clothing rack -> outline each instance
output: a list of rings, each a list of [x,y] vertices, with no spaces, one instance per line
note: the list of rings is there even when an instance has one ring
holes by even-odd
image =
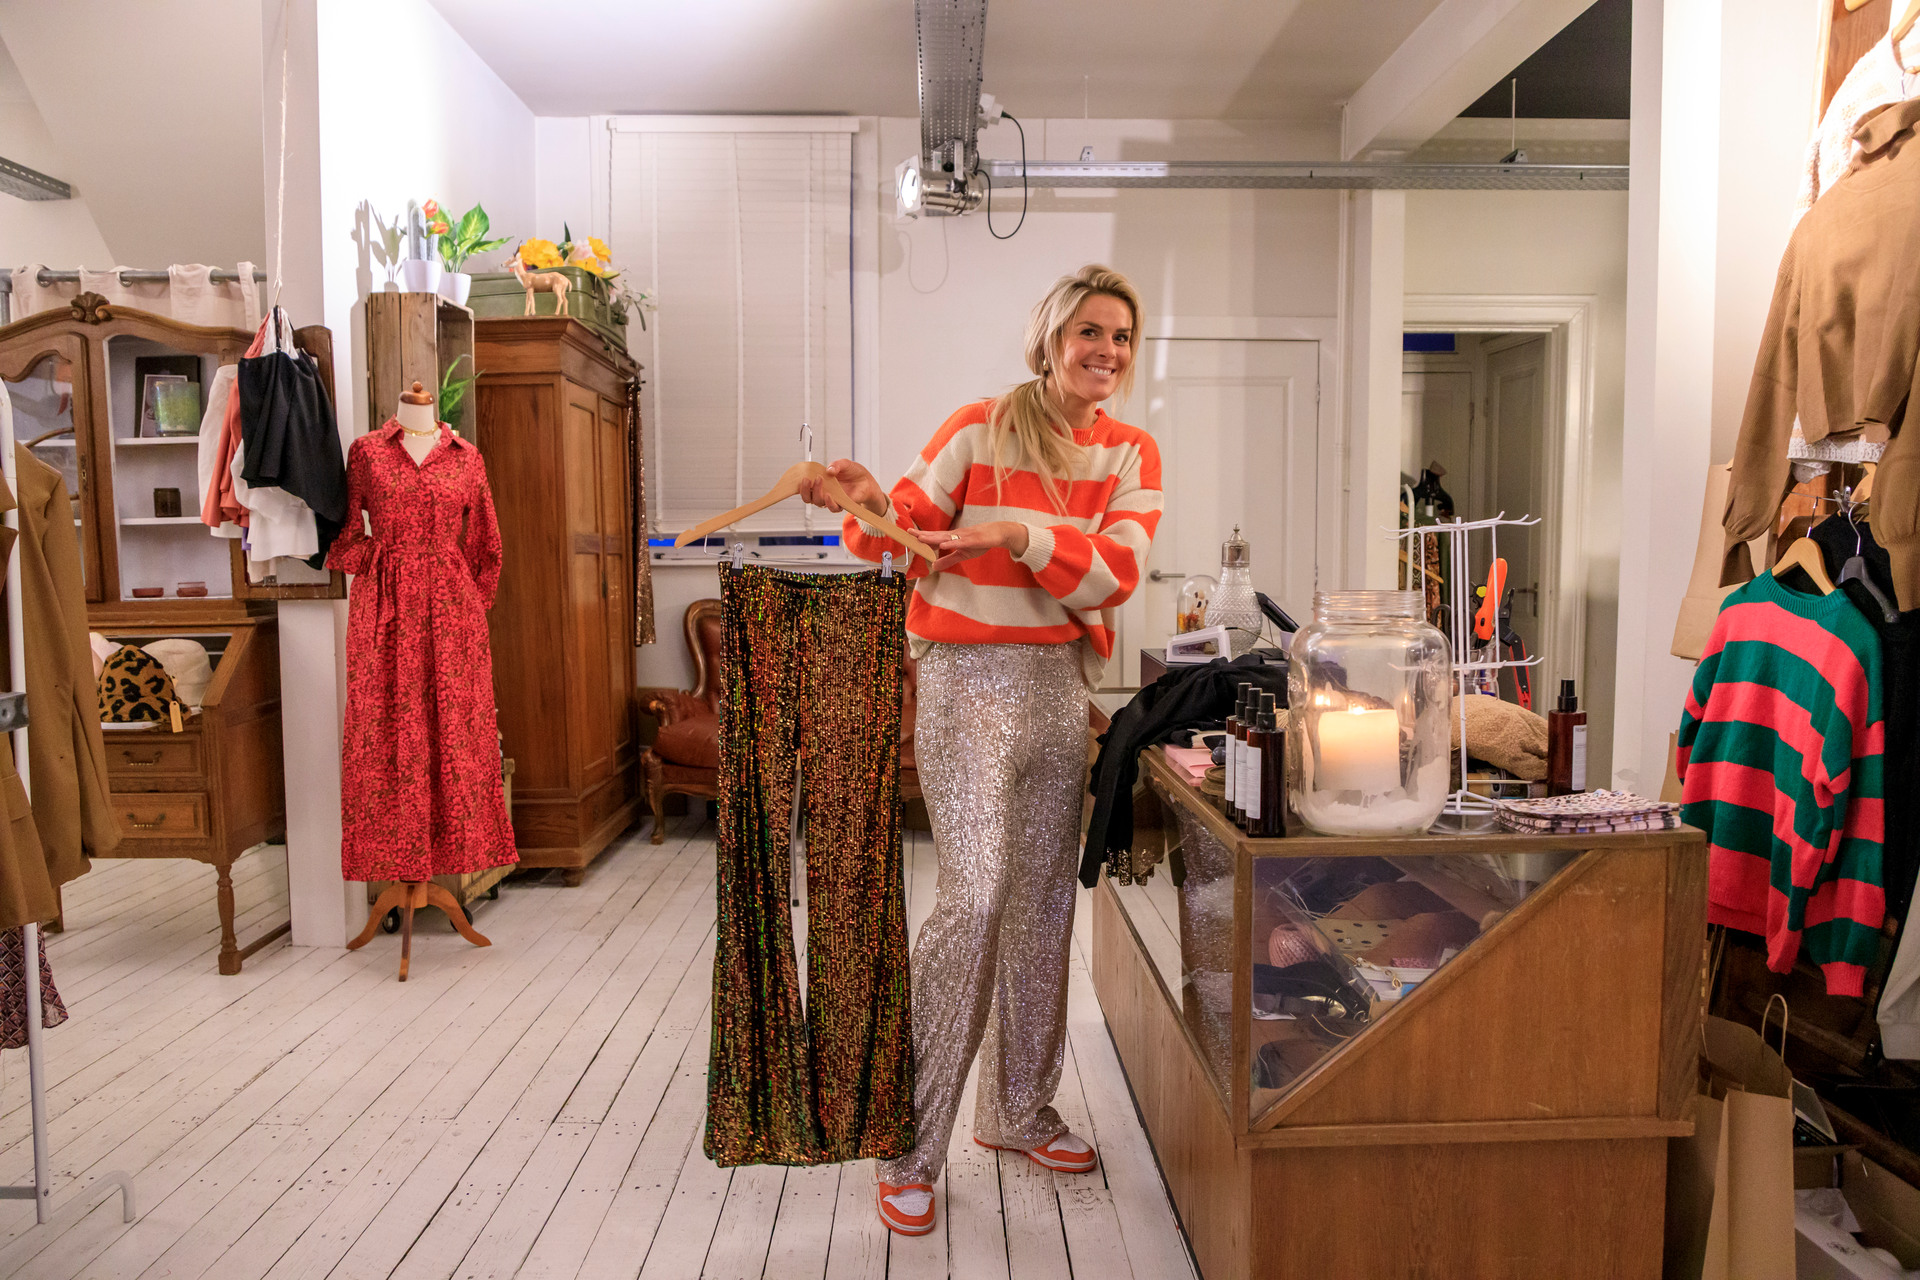
[[[39,959],[40,925],[29,922],[22,927],[22,949],[26,986],[27,1044],[34,1175],[32,1185],[0,1185],[0,1200],[31,1199],[35,1204],[37,1223],[47,1223],[51,1208],[50,1164],[47,1146],[46,1089],[43,1040],[43,1007]],[[7,558],[6,618],[10,657],[11,687],[16,692],[25,690],[24,631],[16,538]],[[0,469],[17,504],[4,515],[5,526],[18,532],[17,484],[13,421],[10,400],[4,382],[0,382]],[[23,717],[19,726],[10,733],[10,744],[23,787],[32,795],[27,723]],[[123,1222],[132,1223],[136,1216],[134,1189],[130,1176],[122,1171],[99,1174],[100,1181],[117,1185],[123,1199]]]

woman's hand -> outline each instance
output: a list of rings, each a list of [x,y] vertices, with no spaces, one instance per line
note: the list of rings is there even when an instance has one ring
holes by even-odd
[[[1029,540],[1027,526],[1019,522],[998,521],[937,532],[922,532],[919,536],[939,557],[932,567],[932,572],[942,572],[993,549],[1004,549],[1016,558],[1026,552]]]
[[[826,475],[838,480],[847,497],[874,514],[884,516],[888,509],[888,497],[865,467],[849,459],[841,459],[827,465],[824,475],[800,480],[799,495],[805,502],[838,513],[844,509],[827,493]]]

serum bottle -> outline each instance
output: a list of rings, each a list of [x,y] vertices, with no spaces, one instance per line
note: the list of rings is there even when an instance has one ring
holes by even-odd
[[[1548,715],[1548,793],[1555,796],[1587,791],[1587,714],[1578,709],[1574,680],[1563,678],[1556,707]]]

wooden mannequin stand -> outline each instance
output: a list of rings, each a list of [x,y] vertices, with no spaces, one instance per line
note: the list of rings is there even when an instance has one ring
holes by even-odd
[[[410,947],[415,909],[431,905],[439,907],[445,912],[456,931],[475,946],[490,946],[490,940],[474,930],[457,900],[446,889],[431,881],[394,883],[383,891],[371,910],[365,927],[360,935],[347,944],[349,951],[360,948],[372,939],[382,920],[391,909],[401,912],[401,953],[398,981],[407,981],[410,962]]]

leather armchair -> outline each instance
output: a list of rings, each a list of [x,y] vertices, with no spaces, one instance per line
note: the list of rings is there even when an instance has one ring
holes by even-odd
[[[643,782],[654,820],[651,843],[663,843],[665,798],[672,793],[713,800],[717,795],[718,747],[718,708],[723,691],[724,669],[721,659],[723,628],[720,600],[703,598],[688,606],[683,625],[685,640],[696,671],[692,690],[642,689],[640,708],[657,719],[661,727],[655,741],[640,757]],[[914,753],[914,735],[917,671],[912,657],[904,659],[901,738],[900,799],[921,798]]]

